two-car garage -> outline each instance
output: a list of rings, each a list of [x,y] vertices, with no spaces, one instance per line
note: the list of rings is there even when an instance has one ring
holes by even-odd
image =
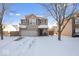
[[[21,30],[20,34],[23,36],[38,36],[38,31],[36,30]]]

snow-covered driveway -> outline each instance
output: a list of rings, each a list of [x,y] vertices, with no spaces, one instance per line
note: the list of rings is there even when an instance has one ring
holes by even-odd
[[[64,36],[62,37],[62,41],[58,41],[57,38],[57,36],[44,36],[46,37],[42,36],[44,37],[25,37],[22,39],[17,41],[13,41],[18,37],[5,37],[4,40],[0,40],[0,55],[13,55],[14,56],[19,55],[26,56],[24,55],[28,56],[32,55],[30,56],[52,56],[56,55],[57,56],[62,55],[60,56],[67,55],[65,56],[72,55],[78,55],[79,57],[79,38],[78,37],[76,38],[68,37]]]

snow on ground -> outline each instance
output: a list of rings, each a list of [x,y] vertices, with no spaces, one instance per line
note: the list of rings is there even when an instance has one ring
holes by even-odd
[[[62,55],[67,56],[79,56],[79,38],[77,37],[78,38],[74,37],[75,38],[72,37],[62,36],[62,41],[58,41],[57,38],[57,36],[43,36],[39,37],[24,37],[20,40],[16,41],[14,40],[18,38],[19,37],[4,37],[4,40],[0,40],[0,55],[3,56],[22,56],[20,55],[25,56],[60,56],[58,55],[64,56]]]

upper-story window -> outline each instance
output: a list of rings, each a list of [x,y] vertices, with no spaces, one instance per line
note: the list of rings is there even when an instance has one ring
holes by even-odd
[[[36,25],[36,19],[29,19],[29,24],[32,25]]]
[[[78,18],[76,19],[75,20],[75,24],[79,24],[79,18]]]
[[[24,24],[25,24],[25,20],[21,20],[21,23]]]
[[[46,19],[44,24],[46,25],[47,24],[47,20]]]
[[[38,19],[38,25],[42,24],[41,23],[41,19]]]

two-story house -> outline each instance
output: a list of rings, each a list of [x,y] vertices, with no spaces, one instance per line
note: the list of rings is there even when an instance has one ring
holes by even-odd
[[[21,19],[20,28],[19,27],[20,31],[20,35],[23,36],[41,36],[48,35],[48,22],[47,18],[40,17],[33,14],[26,16],[25,17]]]
[[[73,15],[72,17],[64,29],[62,33],[62,35],[73,36],[79,36],[79,11],[76,11]]]

